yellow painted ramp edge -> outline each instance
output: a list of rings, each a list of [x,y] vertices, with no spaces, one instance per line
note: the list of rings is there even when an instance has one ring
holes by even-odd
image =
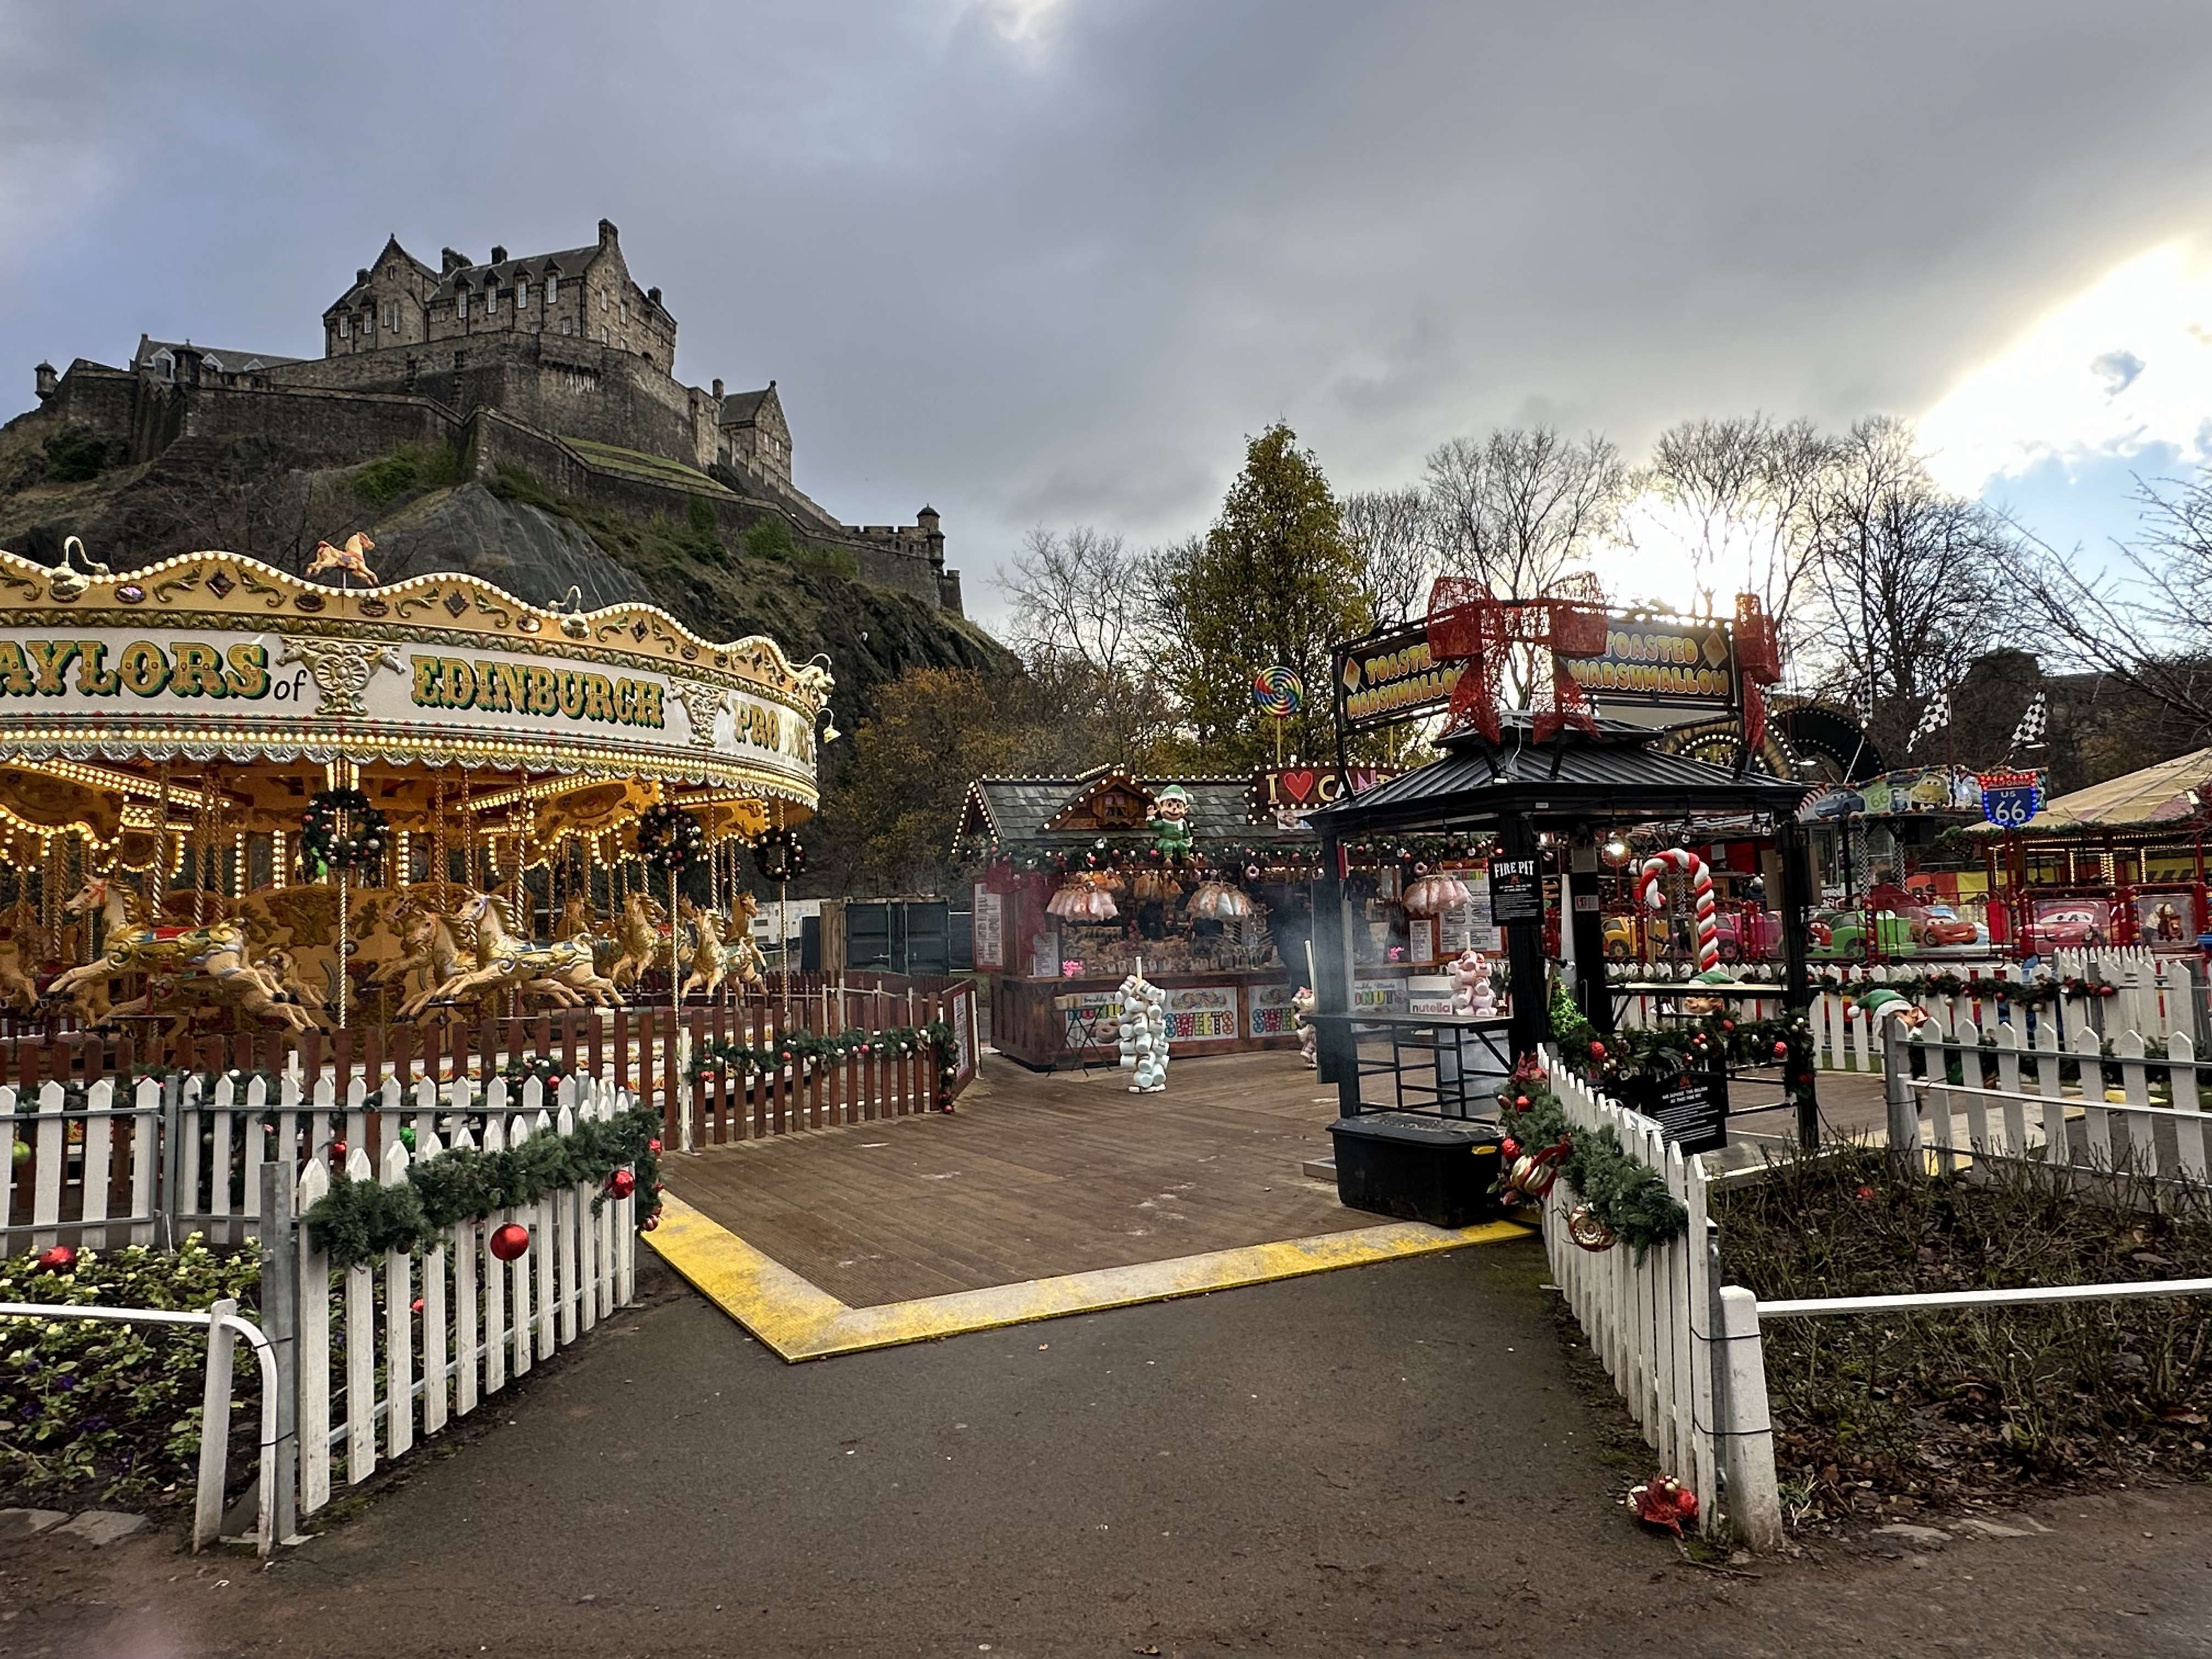
[[[1397,1223],[1028,1281],[877,1306],[851,1308],[671,1194],[665,1194],[660,1226],[646,1239],[674,1269],[783,1359],[793,1362],[896,1346],[1036,1321],[1197,1294],[1531,1236],[1529,1228],[1502,1220],[1453,1231],[1417,1223]]]

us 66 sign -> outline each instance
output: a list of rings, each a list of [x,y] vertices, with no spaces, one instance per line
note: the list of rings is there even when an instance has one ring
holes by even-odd
[[[1987,821],[2002,828],[2014,829],[2026,825],[2040,810],[2045,799],[2039,772],[1987,772],[1978,775],[1982,810]]]

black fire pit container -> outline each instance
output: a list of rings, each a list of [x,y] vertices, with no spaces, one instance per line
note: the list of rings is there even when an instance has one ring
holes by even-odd
[[[1384,1112],[1341,1118],[1331,1126],[1340,1200],[1347,1206],[1448,1228],[1463,1227],[1492,1215],[1497,1208],[1491,1190],[1499,1173],[1501,1136],[1495,1125],[1478,1120],[1440,1118],[1401,1112]]]

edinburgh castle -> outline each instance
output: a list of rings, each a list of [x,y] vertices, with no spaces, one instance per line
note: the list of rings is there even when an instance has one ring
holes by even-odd
[[[343,467],[423,442],[450,445],[474,477],[521,468],[558,494],[641,512],[708,513],[736,533],[775,518],[802,543],[848,554],[862,578],[960,611],[959,575],[946,569],[939,515],[925,506],[910,526],[845,526],[793,483],[793,442],[775,381],[749,391],[683,385],[673,374],[677,323],[658,288],[641,288],[631,277],[613,223],[601,219],[594,244],[518,258],[497,246],[482,264],[448,247],[434,268],[391,239],[323,313],[320,358],[142,337],[125,368],[76,358],[64,373],[40,363],[36,387],[42,411],[147,462],[187,439],[270,439],[307,464]]]

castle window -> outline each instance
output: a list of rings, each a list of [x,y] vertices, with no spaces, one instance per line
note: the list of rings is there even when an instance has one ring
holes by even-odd
[[[469,308],[468,297],[465,290],[457,294],[456,301],[456,316],[459,322],[465,325],[468,321]]]
[[[619,311],[620,321],[626,325],[629,319],[629,308],[626,299],[620,303]]]
[[[556,274],[549,273],[545,280],[545,305],[550,308],[558,302],[560,277]]]
[[[387,331],[398,332],[400,326],[400,305],[396,300],[388,303],[385,308],[386,313],[385,325]]]
[[[151,362],[153,368],[163,380],[174,380],[174,358],[169,351],[163,349],[155,355]]]
[[[518,280],[514,291],[514,303],[518,313],[527,307],[529,301],[529,286],[526,279]]]
[[[349,338],[349,318],[342,313],[337,320],[337,334],[339,338]]]

